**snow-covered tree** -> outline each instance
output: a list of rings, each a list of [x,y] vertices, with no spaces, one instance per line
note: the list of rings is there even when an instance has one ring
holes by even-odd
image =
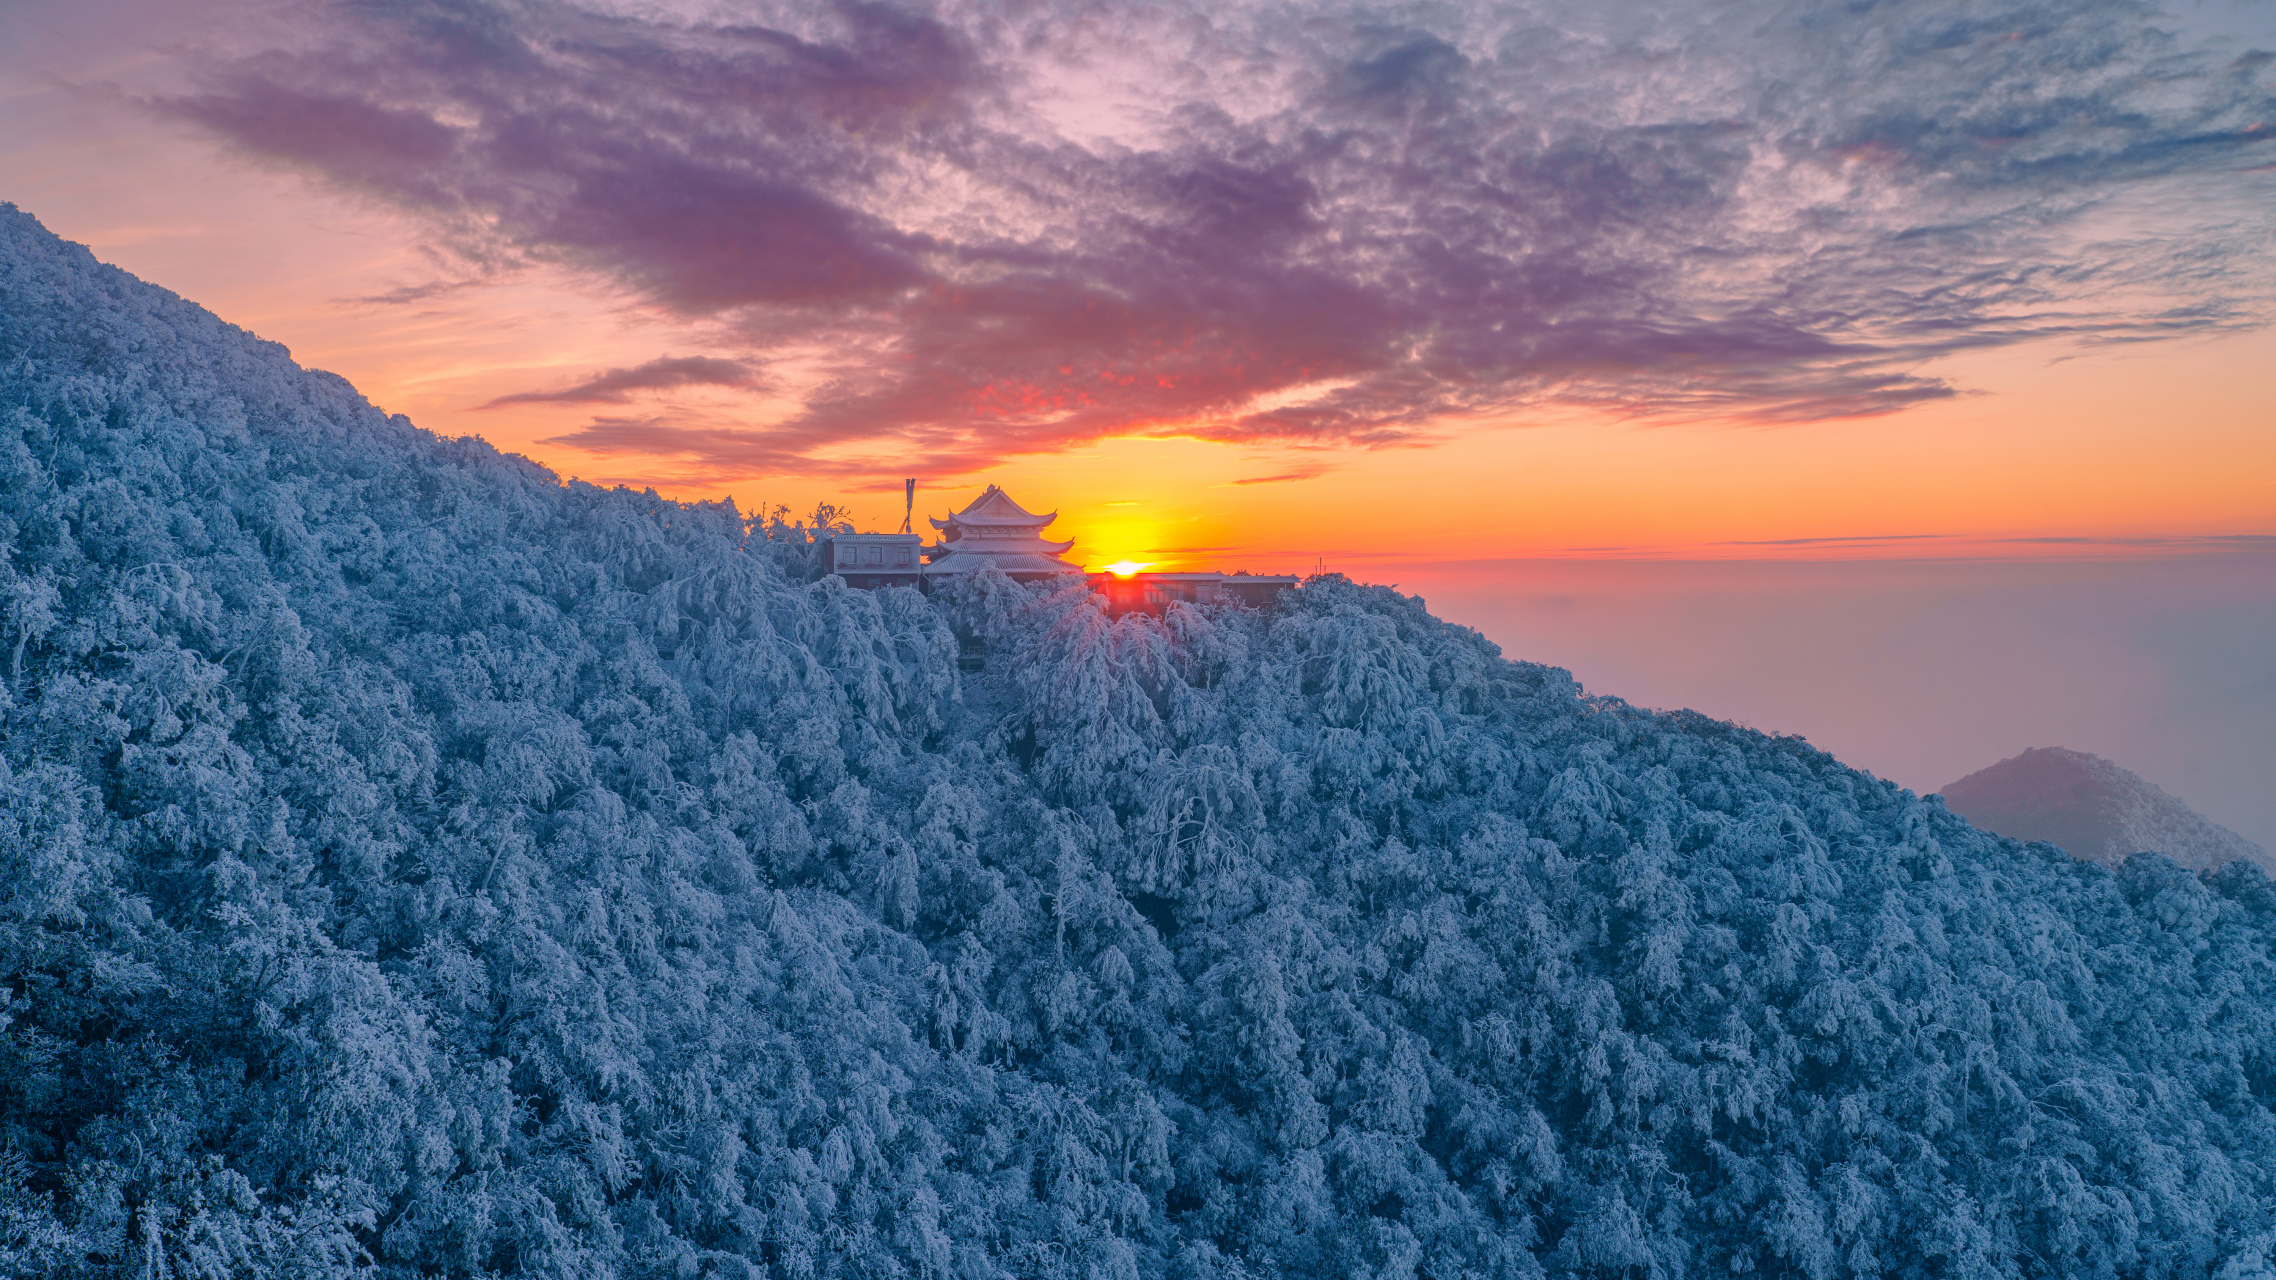
[[[436,440],[258,340],[0,212],[0,1271],[57,1276],[1194,1276],[2244,1276],[2265,1268],[2276,1205],[2276,887],[2248,863],[2198,875],[2152,856],[2110,870],[1997,838],[1797,741],[1583,695],[1565,672],[1518,662],[1393,591],[1320,576],[1267,612],[1211,605],[1112,620],[1080,581],[1029,587],[983,573],[930,597],[814,581],[812,521],[570,483],[476,441]]]

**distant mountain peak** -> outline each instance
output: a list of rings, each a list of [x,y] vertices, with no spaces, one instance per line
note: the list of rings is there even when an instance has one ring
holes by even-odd
[[[2135,852],[2157,851],[2192,869],[2215,868],[2243,858],[2276,870],[2276,861],[2256,843],[2204,817],[2154,783],[2102,757],[2061,747],[2036,747],[1974,773],[1942,789],[1947,806],[1978,827],[2016,839],[2051,843],[2082,859],[2113,866]]]

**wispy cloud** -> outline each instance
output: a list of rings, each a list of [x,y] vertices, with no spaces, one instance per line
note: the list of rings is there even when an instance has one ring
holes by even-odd
[[[696,386],[706,386],[755,391],[765,383],[746,361],[705,357],[664,357],[630,368],[615,368],[560,389],[515,393],[493,399],[478,407],[488,409],[515,404],[623,404],[632,392],[667,390]]]
[[[2226,550],[2261,551],[2276,549],[2276,534],[2228,534],[2130,537],[2090,536],[2054,536],[2010,538],[1995,540],[2004,544],[2038,546],[2103,547],[2118,549],[2166,549],[2212,551]]]
[[[2276,549],[2276,534],[2083,535],[2003,536],[1944,533],[1802,537],[1764,540],[1726,540],[1692,544],[1568,547],[1564,552],[1574,555],[1616,554],[1665,559],[1755,557],[1811,559],[1979,559],[2009,557],[2026,550],[2092,558],[2124,558],[2229,552],[2265,553]]]
[[[1227,483],[1237,486],[1244,486],[1296,482],[1313,479],[1328,472],[1331,468],[1327,463],[1300,466],[1281,472],[1266,475],[1233,479]]]
[[[360,306],[405,306],[429,301],[478,287],[487,282],[478,280],[438,280],[417,285],[403,286],[377,294],[338,298],[333,301],[341,305]]]
[[[1063,0],[1019,7],[757,4],[730,21],[528,0],[465,0],[451,5],[323,5],[276,47],[210,61],[195,91],[150,103],[239,147],[423,216],[438,248],[482,272],[547,262],[587,272],[637,309],[774,370],[793,408],[759,421],[603,419],[554,439],[618,456],[692,457],[715,472],[896,473],[913,453],[960,467],[1126,433],[1256,444],[1367,448],[1428,442],[1448,421],[1583,404],[1634,417],[1787,423],[1894,413],[1957,390],[1922,370],[1936,356],[2039,340],[2140,341],[2265,323],[2272,293],[2266,248],[2276,210],[2276,100],[2267,57],[2195,57],[2124,0],[1913,1],[1800,10],[1762,0],[1706,9],[1449,4],[1163,4],[1132,13]],[[622,403],[662,361],[497,403]]]
[[[1806,537],[1766,540],[1732,540],[1709,544],[1719,546],[1780,547],[1790,546],[1801,547],[1875,544],[1895,542],[1946,539],[1954,535],[1936,533]]]

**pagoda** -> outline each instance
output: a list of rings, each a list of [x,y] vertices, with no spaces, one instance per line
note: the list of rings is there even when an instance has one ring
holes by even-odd
[[[941,533],[941,542],[929,550],[930,562],[924,571],[927,579],[972,572],[990,563],[1015,580],[1030,581],[1060,574],[1080,572],[1080,567],[1058,558],[1073,546],[1073,541],[1055,542],[1044,540],[1041,532],[1056,519],[1056,512],[1037,515],[1025,510],[992,483],[975,501],[946,520],[930,519],[930,523]]]

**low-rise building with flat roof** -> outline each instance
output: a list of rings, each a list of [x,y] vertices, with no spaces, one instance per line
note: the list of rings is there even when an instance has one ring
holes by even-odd
[[[1116,616],[1131,612],[1162,613],[1171,602],[1202,604],[1237,604],[1258,608],[1270,607],[1278,593],[1294,587],[1300,579],[1293,575],[1262,575],[1215,572],[1151,572],[1142,570],[1125,575],[1110,572],[1091,574],[1093,589],[1107,598],[1109,613]]]
[[[820,548],[822,573],[839,575],[850,587],[870,588],[901,586],[921,589],[924,570],[921,536],[911,533],[859,533],[839,532],[824,539]]]

